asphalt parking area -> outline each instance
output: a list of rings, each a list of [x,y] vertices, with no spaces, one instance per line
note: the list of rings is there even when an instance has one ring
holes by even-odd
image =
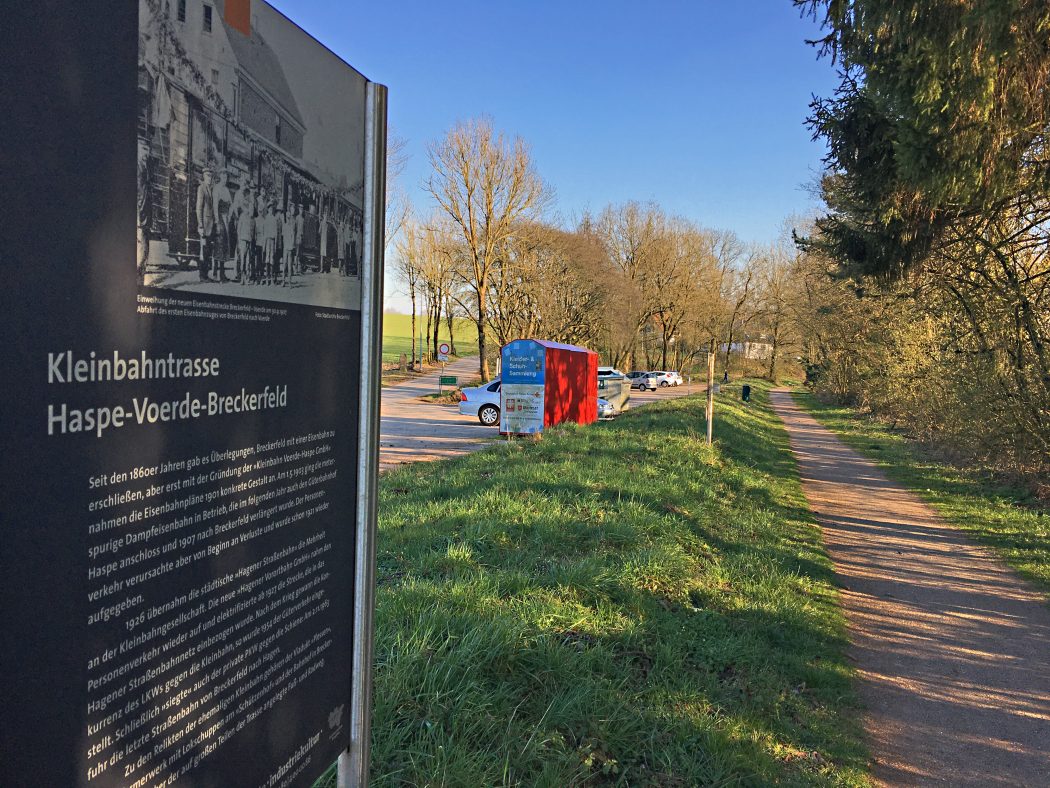
[[[476,418],[460,415],[457,405],[426,401],[422,398],[438,391],[438,373],[433,373],[382,389],[380,440],[380,471],[386,471],[408,463],[437,460],[461,455],[484,448],[499,439],[498,428],[481,426]],[[704,391],[706,387],[695,384],[664,388],[651,392],[631,391],[631,408],[643,407],[649,403]],[[455,375],[464,381],[477,378],[477,357],[458,360],[447,367],[445,374]]]

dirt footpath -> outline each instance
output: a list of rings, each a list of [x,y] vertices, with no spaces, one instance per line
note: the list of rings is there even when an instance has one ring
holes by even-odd
[[[771,402],[787,426],[799,464],[805,493],[821,527],[840,582],[852,645],[850,654],[859,671],[861,696],[868,710],[865,723],[874,760],[873,775],[883,785],[1050,786],[1050,611],[1041,598],[988,551],[971,543],[961,531],[947,525],[919,498],[887,479],[874,464],[855,453],[795,404],[788,391],[774,391]]]

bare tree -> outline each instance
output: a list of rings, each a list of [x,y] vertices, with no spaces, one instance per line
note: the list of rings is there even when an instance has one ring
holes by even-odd
[[[411,306],[411,361],[414,369],[417,359],[417,350],[416,343],[417,297],[420,292],[420,268],[422,253],[420,246],[420,228],[410,217],[406,217],[403,228],[404,232],[403,236],[395,241],[395,246],[397,254],[397,269],[407,285]],[[422,355],[420,347],[420,359]]]
[[[754,318],[770,347],[767,370],[769,380],[776,382],[779,363],[786,351],[797,345],[793,306],[801,283],[794,278],[794,263],[798,255],[781,243],[773,245],[755,260],[756,280]]]
[[[494,129],[490,121],[481,119],[461,123],[452,128],[441,141],[427,147],[432,171],[424,186],[461,234],[467,257],[466,270],[461,272],[464,284],[472,293],[473,309],[470,316],[477,329],[480,373],[483,380],[490,380],[486,337],[487,321],[487,299],[490,279],[515,225],[536,218],[545,206],[547,194],[544,184],[535,170],[526,144],[519,137],[509,140]]]
[[[450,350],[453,355],[459,355],[455,343],[455,322],[457,315],[457,305],[450,288],[445,294],[445,313]]]
[[[686,361],[696,358],[698,347],[707,347],[706,341],[702,344],[697,341],[697,327],[706,322],[716,324],[718,318],[724,311],[719,285],[719,267],[715,252],[718,235],[710,231],[700,229],[686,220],[677,218],[668,223],[667,234],[668,252],[664,272],[657,280],[660,291],[659,308],[654,315],[654,324],[659,335],[660,366],[664,369],[680,369]]]
[[[440,330],[442,315],[450,301],[454,299],[454,240],[438,217],[432,217],[427,223],[419,225],[412,225],[411,233],[413,237],[412,247],[416,278],[416,288],[421,297],[425,311],[427,346],[425,357],[429,358],[438,353]]]
[[[402,177],[408,162],[407,139],[392,133],[388,138],[387,151],[387,184],[385,233],[387,244],[395,242],[411,215],[411,203],[403,187]]]
[[[739,266],[725,270],[722,280],[723,286],[723,298],[729,306],[729,311],[725,326],[725,346],[724,369],[728,372],[734,343],[739,333],[743,331],[753,314],[750,309],[755,291],[755,265],[758,255],[755,250],[751,250],[739,261]]]
[[[655,311],[659,308],[660,292],[659,284],[654,280],[661,256],[666,254],[665,238],[662,231],[666,220],[661,210],[653,204],[642,205],[633,201],[617,206],[607,206],[595,223],[595,229],[617,274],[614,286],[618,297],[611,306],[613,311],[608,342],[608,347],[612,363],[617,366],[630,364],[636,354],[641,330],[650,322]]]
[[[538,336],[567,343],[595,342],[599,337],[603,319],[602,310],[608,295],[608,262],[601,244],[593,233],[568,231],[544,224],[519,225],[509,240],[494,274],[488,301],[492,334],[501,344],[518,337]]]

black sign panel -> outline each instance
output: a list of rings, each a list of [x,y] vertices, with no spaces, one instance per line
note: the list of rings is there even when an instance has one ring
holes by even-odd
[[[2,486],[3,678],[1,786],[307,786],[348,746],[360,376],[365,97],[365,80],[263,2],[170,3],[160,0],[29,4],[4,20],[4,120],[0,268],[4,274],[2,366]]]

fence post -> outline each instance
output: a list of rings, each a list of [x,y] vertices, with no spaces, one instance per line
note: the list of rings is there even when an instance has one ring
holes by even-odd
[[[713,352],[708,352],[707,386],[706,423],[706,441],[709,446],[713,443],[714,390],[715,356]]]

